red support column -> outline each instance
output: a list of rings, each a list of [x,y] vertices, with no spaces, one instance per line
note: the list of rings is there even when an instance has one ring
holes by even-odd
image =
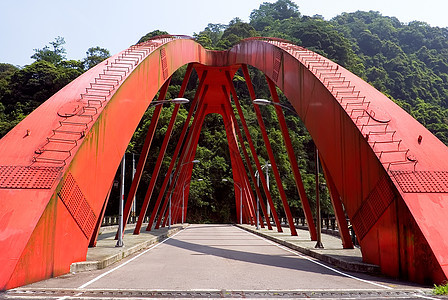
[[[258,105],[254,105],[254,107],[260,128],[269,158],[280,195],[283,205],[288,222],[291,231],[291,235],[296,236],[297,233],[287,200],[285,192],[283,187],[278,169],[275,160],[274,156],[262,117]],[[256,98],[247,67],[246,65],[242,65],[243,72],[249,91],[252,101]]]
[[[228,84],[238,112],[246,137],[259,174],[263,174],[261,167],[252,139],[250,134],[239,102],[230,74],[226,71],[226,76]],[[260,176],[260,180],[262,183],[267,199],[271,207],[271,210],[274,221],[275,221],[278,232],[283,232],[276,210],[265,179],[263,176]],[[269,223],[269,220],[266,221]]]
[[[110,196],[113,184],[111,184],[111,186],[106,197],[106,199],[103,205],[99,218],[98,218],[96,226],[89,243],[89,247],[96,247],[97,241],[98,236],[99,232],[105,212]]]
[[[123,219],[123,232],[124,232],[129,216],[131,207],[133,203],[137,189],[139,185],[141,177],[147,158],[152,141],[157,125],[162,108],[162,105],[156,105],[148,130],[144,144],[137,166],[136,172],[130,188],[124,210]],[[172,77],[170,77],[161,88],[158,99],[161,100],[165,99],[170,81]],[[117,231],[116,240],[118,237],[118,233]]]
[[[183,150],[178,165],[181,166],[182,162],[185,160],[185,156],[189,157],[189,151],[193,146],[193,141],[197,141],[199,137],[200,131],[205,115],[206,105],[202,105],[203,100],[207,91],[207,87],[205,87],[204,93],[198,106],[199,110],[197,113],[200,117],[195,117],[189,133]],[[165,197],[164,203],[155,227],[157,229],[159,227],[168,204],[168,199],[169,195],[174,188],[175,184],[175,180],[174,179],[169,188]],[[175,172],[173,178],[177,177],[182,167],[178,167]],[[159,201],[159,197],[161,202],[163,195],[164,194],[160,193],[157,201],[160,203]],[[151,215],[152,222],[154,221],[155,215],[153,210],[153,215]],[[146,230],[150,230],[151,220]],[[172,160],[173,165],[174,167],[174,160]],[[164,179],[169,181],[169,178]]]
[[[162,146],[160,150],[159,154],[151,179],[139,216],[134,232],[134,234],[139,234],[142,223],[146,213],[153,190],[156,182],[165,153],[174,127],[175,121],[181,104],[176,104],[173,111]],[[179,92],[179,97],[183,96],[192,71],[192,65],[190,64],[187,68],[186,73],[183,80],[181,88]]]
[[[303,183],[297,162],[286,123],[283,112],[282,108],[278,105],[274,105],[280,126],[284,141],[291,167],[292,168],[298,191],[307,222],[311,238],[313,241],[317,240],[317,234],[316,229],[309,202],[307,197],[305,191]],[[280,103],[274,82],[265,76],[269,87],[272,98],[274,103]]]
[[[251,201],[253,197],[250,185],[247,174],[237,143],[235,133],[235,125],[232,118],[229,118],[229,113],[226,108],[226,106],[222,106],[223,116],[224,123],[228,139],[230,154],[233,155],[236,169],[232,171],[239,173],[239,184],[241,185],[243,196],[243,213],[247,218],[253,226],[253,201]]]
[[[233,109],[230,104],[230,98],[226,103],[227,105],[227,111],[235,127],[235,130],[237,134],[239,142],[249,170],[249,173],[254,184],[256,193],[260,200],[260,204],[262,211],[263,215],[267,217],[267,213],[265,205],[262,199],[263,199],[259,188],[257,184],[256,185],[256,180],[250,159],[245,146],[243,137],[235,116]],[[264,227],[264,222],[260,213],[260,224],[263,229]],[[268,229],[272,231],[272,227],[270,223],[271,222],[267,222]],[[226,95],[225,87],[223,87],[224,93]]]
[[[195,97],[192,103],[186,120],[180,137],[167,172],[167,174],[171,174],[173,168],[175,163],[183,141],[187,131],[189,123],[194,111],[199,98],[199,96],[202,92],[203,85],[207,72],[203,72],[196,91]],[[155,217],[157,213],[164,193],[169,180],[169,176],[166,176],[164,180],[158,197],[153,210],[146,230],[151,230]],[[136,234],[135,230],[133,234]],[[205,89],[204,93],[207,91]]]
[[[165,216],[163,219],[162,227],[167,226],[169,210],[166,209],[169,203],[169,197],[172,192],[172,202],[180,192],[180,185],[176,184],[185,180],[191,180],[191,176],[193,167],[193,163],[190,163],[194,158],[197,147],[198,141],[203,123],[204,122],[207,104],[203,104],[203,112],[199,112],[200,117],[197,122],[193,124],[192,129],[193,134],[187,144],[185,148],[185,155],[182,155],[179,161],[178,166],[173,177],[173,181],[167,194],[165,197],[165,201],[163,206],[162,211],[165,211]],[[155,228],[159,228],[162,218],[159,218]],[[173,214],[173,208],[172,211]]]
[[[133,234],[139,234],[141,226],[149,204],[150,198],[152,194],[160,169],[171,135],[177,115],[180,105],[176,104],[173,112],[171,118],[161,149],[152,174],[150,183],[144,200],[136,227]]]
[[[324,161],[320,156],[320,161],[323,169],[325,178],[326,178],[327,186],[330,192],[330,197],[333,207],[335,214],[336,220],[338,224],[339,231],[343,246],[344,249],[353,249],[354,247],[349,231],[347,222],[341,199],[330,173],[329,173]]]

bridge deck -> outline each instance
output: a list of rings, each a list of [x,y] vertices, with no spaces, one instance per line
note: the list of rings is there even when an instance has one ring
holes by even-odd
[[[190,225],[155,247],[142,251],[135,255],[104,269],[70,274],[29,285],[10,293],[15,293],[19,290],[32,293],[39,293],[45,290],[61,290],[85,292],[95,290],[168,291],[216,290],[267,291],[277,290],[290,291],[310,291],[349,290],[362,291],[373,290],[387,292],[402,290],[410,291],[424,288],[417,285],[364,274],[343,271],[255,235],[231,225]],[[131,229],[124,239],[126,247],[122,248],[114,248],[113,234],[102,234],[97,248],[88,250],[98,254],[89,253],[90,259],[98,259],[100,251],[109,257],[111,251],[120,252],[135,248],[138,243]],[[318,250],[333,253],[338,249],[331,249],[331,236],[324,235],[323,244],[327,243],[328,250]],[[297,238],[309,244],[304,232],[300,232]],[[153,236],[166,234],[166,228],[165,232],[159,231],[152,234]],[[109,243],[109,247],[101,247],[101,243]],[[337,247],[337,241],[334,237],[333,248]]]

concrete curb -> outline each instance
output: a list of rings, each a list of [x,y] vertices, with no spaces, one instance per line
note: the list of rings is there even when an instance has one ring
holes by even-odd
[[[141,250],[149,247],[154,244],[158,243],[180,231],[188,226],[182,226],[176,228],[170,229],[167,233],[157,236],[133,246],[129,248],[123,248],[117,253],[113,255],[107,257],[101,260],[95,261],[90,261],[76,262],[71,264],[70,269],[70,273],[75,273],[103,269],[133,254]]]
[[[247,231],[292,249],[304,254],[335,266],[346,271],[350,271],[377,275],[381,273],[379,266],[360,262],[360,263],[346,261],[336,257],[318,252],[313,249],[308,248],[285,241],[256,230],[235,224],[239,228]]]

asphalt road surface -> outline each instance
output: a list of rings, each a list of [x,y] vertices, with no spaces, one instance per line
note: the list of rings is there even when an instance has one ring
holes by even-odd
[[[33,299],[79,299],[85,297],[90,299],[107,298],[142,299],[153,297],[191,298],[196,297],[211,298],[229,297],[268,298],[272,297],[305,298],[421,298],[430,299],[434,297],[422,292],[423,287],[384,278],[340,271],[313,259],[230,225],[191,225],[186,229],[159,244],[141,252],[106,269],[67,275],[47,280],[24,287],[16,292],[7,293],[0,296],[7,299],[17,297]]]

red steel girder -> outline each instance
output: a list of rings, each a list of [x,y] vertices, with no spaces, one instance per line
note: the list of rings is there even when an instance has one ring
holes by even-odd
[[[115,173],[128,144],[146,109],[165,81],[181,66],[192,63],[202,66],[203,70],[218,68],[236,68],[243,64],[252,66],[267,75],[282,91],[299,115],[316,144],[360,242],[364,261],[379,265],[383,274],[403,277],[413,281],[441,283],[448,278],[448,234],[445,229],[448,225],[447,147],[407,113],[366,82],[332,61],[302,47],[283,41],[266,38],[254,38],[242,41],[227,51],[208,51],[192,40],[174,36],[164,36],[133,46],[90,69],[50,98],[0,140],[0,204],[2,211],[0,242],[1,255],[0,289],[8,289],[46,278],[67,273],[72,262],[85,260],[88,246]],[[124,60],[135,61],[125,70],[117,70],[113,65]],[[106,88],[103,96],[94,91],[99,84]],[[76,213],[80,207],[84,217]]]
[[[289,227],[291,231],[291,235],[295,236],[297,233],[287,200],[285,191],[284,190],[274,156],[263,120],[258,105],[254,105],[254,109],[257,117],[258,122],[263,138],[269,158],[277,185],[283,205],[284,210],[287,218]],[[246,65],[242,65],[243,72],[249,91],[252,100],[256,100],[255,92],[253,88],[247,66]]]
[[[195,97],[191,106],[180,137],[168,169],[167,174],[171,174],[175,165],[178,154],[181,148],[182,142],[184,139],[187,132],[189,123],[194,112],[198,101],[201,102],[200,97],[201,93],[206,94],[208,88],[203,86],[207,72],[203,72],[201,75],[197,90],[196,91]],[[169,176],[166,176],[164,180],[159,194],[157,199],[146,230],[151,230],[153,224],[156,216],[166,188],[169,180]]]
[[[151,121],[139,159],[136,170],[125,205],[123,215],[123,234],[127,224],[130,212],[131,207],[133,203],[140,181],[147,158],[152,141],[157,125],[161,112],[163,104],[155,107]],[[161,88],[158,99],[161,100],[165,100],[171,78],[171,76]],[[139,218],[140,221],[135,225],[139,227],[144,218]],[[116,240],[118,237],[118,233],[117,231]]]
[[[297,162],[286,123],[281,106],[274,105],[280,126],[284,141],[291,167],[292,168],[298,191],[308,226],[311,237],[311,240],[317,240],[317,234],[316,229],[309,202],[307,197],[305,191],[303,183]],[[272,98],[274,103],[280,103],[274,82],[270,78],[266,76],[266,78]]]
[[[251,162],[245,146],[243,137],[235,116],[233,109],[230,104],[230,97],[227,102],[227,107],[229,115],[235,127],[239,142],[245,158],[247,166],[249,170],[249,173],[254,184],[255,190],[257,195],[260,200],[260,204],[262,211],[263,215],[266,217],[268,229],[273,230],[270,221],[269,223],[266,207],[262,199],[263,199],[259,188],[257,184],[256,185],[256,180]],[[263,229],[264,227],[264,223],[260,213],[260,223]],[[223,86],[224,93],[227,94],[225,90],[225,86]]]
[[[348,225],[342,203],[340,196],[335,186],[332,178],[325,165],[325,163],[321,158],[320,161],[323,169],[327,184],[327,187],[330,193],[330,198],[333,208],[338,226],[339,232],[342,242],[344,249],[353,249],[354,247],[351,237],[349,232]]]
[[[233,170],[233,174],[237,173],[240,181],[237,181],[237,178],[234,178],[234,185],[240,184],[242,194],[243,208],[243,217],[245,217],[247,223],[254,224],[253,217],[254,217],[253,206],[253,196],[251,192],[251,188],[243,162],[236,141],[235,126],[232,119],[228,117],[228,113],[226,109],[228,106],[224,106],[222,115],[223,117],[229,143],[230,152],[231,156],[235,162],[233,165],[235,166],[236,170]],[[240,209],[239,204],[237,201],[237,219],[239,219],[239,211]],[[237,196],[236,199],[240,199]],[[235,187],[235,191],[237,190]]]
[[[204,89],[203,97],[199,101],[198,111],[195,113],[199,116],[194,118],[194,119],[187,137],[186,143],[183,150],[179,160],[178,166],[174,173],[173,178],[177,178],[182,168],[182,163],[184,163],[191,155],[193,141],[197,141],[199,139],[200,129],[202,127],[202,123],[205,116],[206,104],[202,106],[203,99],[207,94],[208,86],[206,85]],[[166,222],[166,217],[168,213],[167,209],[169,198],[169,196],[174,189],[175,185],[175,179],[170,184],[169,188],[167,191],[164,202],[157,221],[155,227],[157,229],[159,228],[162,220],[162,217],[165,216],[164,223]],[[147,230],[151,229],[149,222]],[[158,196],[163,198],[163,193]],[[153,219],[153,214],[150,218]]]
[[[99,235],[100,228],[103,220],[107,205],[109,201],[110,196],[113,185],[112,183],[108,193],[99,217],[94,231],[93,232],[89,243],[89,247],[96,247],[98,235]]]
[[[247,141],[248,141],[252,156],[256,165],[259,174],[263,174],[261,166],[249,131],[244,115],[241,108],[235,88],[234,88],[230,74],[226,73],[226,77],[229,84],[228,85],[230,88],[231,94],[234,100],[235,105],[245,133]],[[277,232],[283,232],[276,210],[265,179],[263,176],[260,176],[260,180],[262,184],[267,200],[270,205],[272,215],[277,228]],[[268,224],[271,221],[267,219]]]
[[[134,230],[134,234],[139,234],[141,226],[145,216],[153,190],[155,186],[156,182],[165,153],[174,127],[178,112],[180,108],[180,104],[175,104],[172,114],[165,136],[152,174],[150,183],[146,193],[136,226]],[[182,97],[185,91],[186,86],[188,82],[189,77],[193,68],[189,67],[185,76],[181,89],[179,93],[179,97]]]

